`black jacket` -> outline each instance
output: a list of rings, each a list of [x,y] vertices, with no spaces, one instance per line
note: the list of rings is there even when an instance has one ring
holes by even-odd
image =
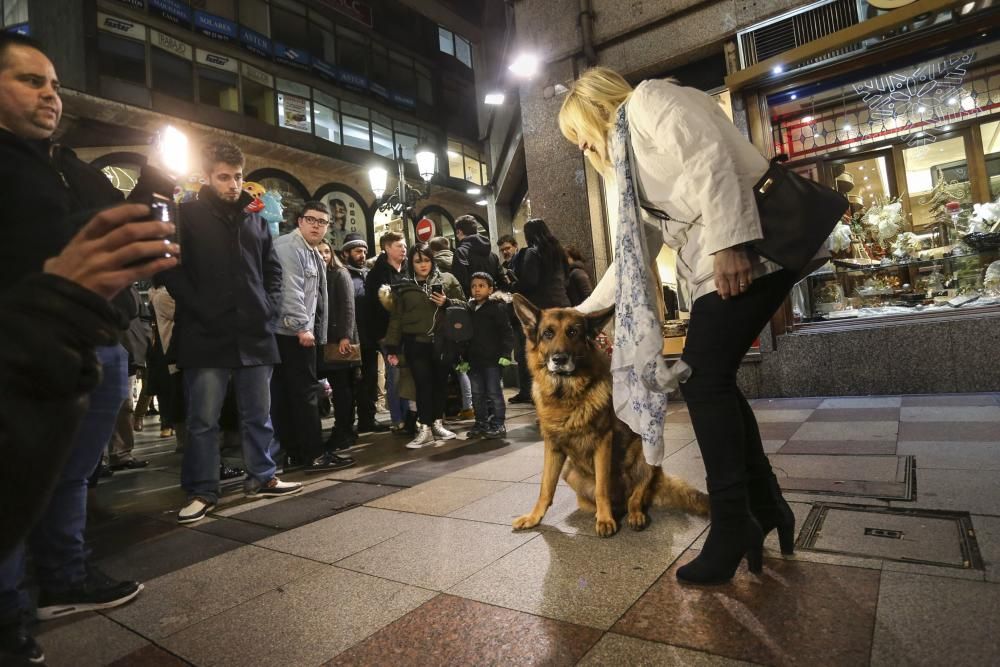
[[[367,268],[360,269],[347,265],[347,269],[352,283],[355,307],[355,321],[357,328],[358,342],[364,342],[370,340],[368,336],[367,307],[367,296],[365,283],[368,272]],[[378,298],[374,294],[372,298]]]
[[[514,346],[514,336],[507,307],[496,292],[478,309],[474,300],[469,300],[468,305],[472,317],[473,335],[469,342],[464,356],[472,369],[478,369],[498,366],[498,360],[502,357],[510,358],[511,352]]]
[[[182,368],[235,368],[279,363],[280,359],[274,335],[281,294],[281,267],[274,250],[267,224],[258,212],[250,212],[245,208],[254,200],[245,192],[235,204],[222,201],[209,186],[200,191],[198,200],[180,206],[179,217],[182,264],[161,275],[164,284],[176,302],[175,333],[178,366]]]
[[[576,306],[583,302],[593,292],[593,286],[588,273],[581,262],[571,262],[568,267],[566,292],[571,306]]]
[[[346,266],[338,268],[327,268],[327,287],[329,314],[327,336],[327,344],[337,346],[341,340],[346,338],[353,344],[359,344],[359,335],[356,320],[356,308],[355,287],[352,280],[352,274]],[[360,362],[339,363],[333,362],[322,366],[336,368],[348,366],[360,366]]]
[[[118,327],[117,316],[106,300],[74,283],[56,276],[39,273],[23,279],[0,294],[0,399],[0,508],[0,554],[4,554],[25,536],[44,508],[71,450],[75,433],[88,406],[88,394],[99,382],[102,373],[95,352],[95,346],[114,344]]]
[[[491,251],[491,247],[488,239],[477,234],[463,238],[455,251],[453,264],[450,271],[457,279],[465,294],[470,294],[471,276],[477,272],[483,272],[488,274],[493,278],[495,286],[500,284],[501,276],[499,259]]]
[[[376,343],[385,337],[388,327],[390,318],[389,313],[383,306],[378,298],[379,290],[383,285],[393,286],[401,282],[405,277],[404,270],[397,271],[389,264],[386,254],[382,253],[378,257],[365,278],[365,307],[367,338],[362,339],[362,344],[369,344]]]
[[[45,260],[59,254],[76,233],[98,210],[123,202],[124,196],[101,171],[79,159],[72,150],[49,141],[31,141],[22,139],[8,131],[0,129],[0,175],[4,203],[0,210],[0,229],[4,238],[0,248],[0,291],[8,289],[17,281],[30,274],[40,272]],[[174,184],[153,169],[146,167],[128,200],[147,204],[155,191],[170,197]]]
[[[512,267],[518,281],[510,288],[512,292],[521,294],[539,308],[569,307],[570,303],[566,288],[566,273],[565,264],[561,263],[557,266],[552,266],[544,261],[535,247],[529,247],[518,251],[512,261]]]

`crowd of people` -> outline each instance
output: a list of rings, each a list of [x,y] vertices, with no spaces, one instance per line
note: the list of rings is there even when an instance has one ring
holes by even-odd
[[[175,436],[182,456],[181,486],[188,497],[176,520],[185,524],[200,521],[218,504],[222,479],[240,476],[246,496],[275,497],[299,493],[303,485],[278,477],[290,470],[331,471],[356,464],[348,452],[365,433],[391,432],[409,437],[406,448],[429,447],[457,437],[444,423],[445,413],[474,421],[465,438],[503,438],[506,434],[502,371],[517,358],[523,371],[524,338],[509,306],[511,293],[521,293],[542,306],[566,306],[583,299],[592,289],[578,253],[564,250],[540,219],[527,222],[523,250],[512,235],[498,239],[499,258],[471,215],[454,221],[456,246],[444,236],[408,248],[401,233],[384,233],[376,258],[361,234],[349,233],[333,246],[330,208],[319,200],[304,203],[293,232],[274,238],[243,184],[244,155],[236,144],[215,140],[204,147],[200,166],[205,180],[196,200],[178,205],[172,222],[135,222],[149,217],[146,203],[173,196],[175,178],[152,155],[124,206],[124,197],[102,173],[53,139],[61,117],[58,77],[41,46],[27,37],[0,35],[0,151],[5,152],[7,244],[0,250],[0,310],[51,323],[51,336],[32,340],[13,317],[5,351],[13,354],[47,340],[47,356],[63,365],[60,369],[18,365],[11,355],[0,367],[5,393],[0,438],[8,457],[39,476],[29,492],[12,480],[12,512],[5,511],[0,568],[0,655],[31,664],[45,658],[29,631],[30,615],[45,620],[124,604],[143,591],[140,582],[113,580],[91,564],[86,546],[87,490],[102,476],[148,465],[133,455],[134,431],[141,431],[155,395],[163,437]],[[33,382],[42,388],[55,372],[68,385],[40,402],[65,420],[40,419],[26,431],[11,410]],[[221,442],[241,447],[244,470],[226,467],[220,455]],[[40,591],[37,606],[30,603],[23,584],[29,556]],[[334,423],[326,438],[322,426],[323,386],[329,387]],[[528,378],[522,371],[514,402],[531,402]],[[374,417],[381,393],[391,422],[383,424]],[[152,281],[144,302],[135,286],[140,278]],[[144,388],[133,402],[137,374]]]

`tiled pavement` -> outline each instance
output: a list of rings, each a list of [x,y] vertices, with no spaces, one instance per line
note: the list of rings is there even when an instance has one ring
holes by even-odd
[[[99,491],[97,504],[117,517],[96,520],[92,540],[99,563],[112,574],[142,579],[147,588],[137,600],[122,608],[39,627],[50,665],[481,665],[493,664],[584,665],[1000,665],[1000,399],[994,394],[754,401],[765,443],[798,518],[799,544],[795,557],[783,558],[772,535],[762,576],[741,569],[731,585],[692,589],[678,585],[673,572],[703,546],[705,520],[656,509],[649,529],[596,538],[592,518],[576,511],[574,494],[562,483],[541,527],[514,534],[509,521],[530,508],[537,494],[543,453],[531,411],[513,409],[508,442],[452,442],[443,448],[410,452],[394,436],[381,436],[356,449],[358,467],[307,481],[307,492],[293,498],[249,502],[232,495],[205,523],[177,527],[176,459],[171,444],[144,437],[146,452],[155,454],[153,469],[116,476]],[[667,470],[704,489],[702,464],[684,405],[672,404],[666,434]],[[934,533],[930,525],[960,517],[965,529]],[[951,553],[951,566],[916,562]],[[819,547],[840,544],[837,553]]]

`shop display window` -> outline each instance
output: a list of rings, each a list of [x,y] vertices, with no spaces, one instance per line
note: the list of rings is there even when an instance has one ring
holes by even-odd
[[[980,126],[981,138],[985,159],[991,199],[995,201],[1000,197],[1000,120],[989,123],[985,123]]]
[[[177,56],[154,47],[151,51],[152,89],[182,99],[193,101],[194,97],[193,71],[191,61]]]
[[[395,156],[395,147],[393,143],[393,135],[391,127],[392,120],[384,115],[373,111],[371,115],[371,126],[374,151],[377,155],[391,158]]]
[[[302,97],[285,93],[277,93],[278,124],[282,127],[302,132],[311,133],[312,129],[310,119],[311,113],[309,100]]]
[[[273,88],[264,85],[244,76],[242,80],[243,96],[243,111],[245,115],[270,124],[275,124],[275,102]]]
[[[343,127],[344,145],[368,151],[371,151],[371,141],[369,120],[350,116],[345,113],[342,118]]]
[[[339,116],[339,100],[314,89],[313,93],[314,99],[314,133],[321,138],[336,143],[341,143],[341,136]]]
[[[234,73],[206,67],[197,67],[199,101],[203,104],[214,106],[227,111],[239,112],[239,88],[238,76]]]
[[[118,37],[102,31],[98,35],[99,69],[102,74],[146,87],[146,43]]]

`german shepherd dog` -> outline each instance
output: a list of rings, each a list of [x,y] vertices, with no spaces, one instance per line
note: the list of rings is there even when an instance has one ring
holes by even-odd
[[[595,337],[611,317],[614,308],[587,317],[571,308],[541,310],[520,295],[514,295],[513,303],[526,335],[526,358],[533,380],[533,396],[545,445],[542,481],[539,497],[533,509],[513,522],[514,529],[529,529],[540,523],[553,499],[560,472],[564,469],[563,478],[577,494],[579,509],[596,514],[596,533],[602,537],[609,537],[617,531],[616,517],[626,513],[626,522],[633,530],[643,530],[648,524],[647,508],[653,505],[673,507],[704,515],[708,514],[707,496],[645,461],[640,437],[615,415],[612,403],[612,386],[609,358],[595,345]]]

